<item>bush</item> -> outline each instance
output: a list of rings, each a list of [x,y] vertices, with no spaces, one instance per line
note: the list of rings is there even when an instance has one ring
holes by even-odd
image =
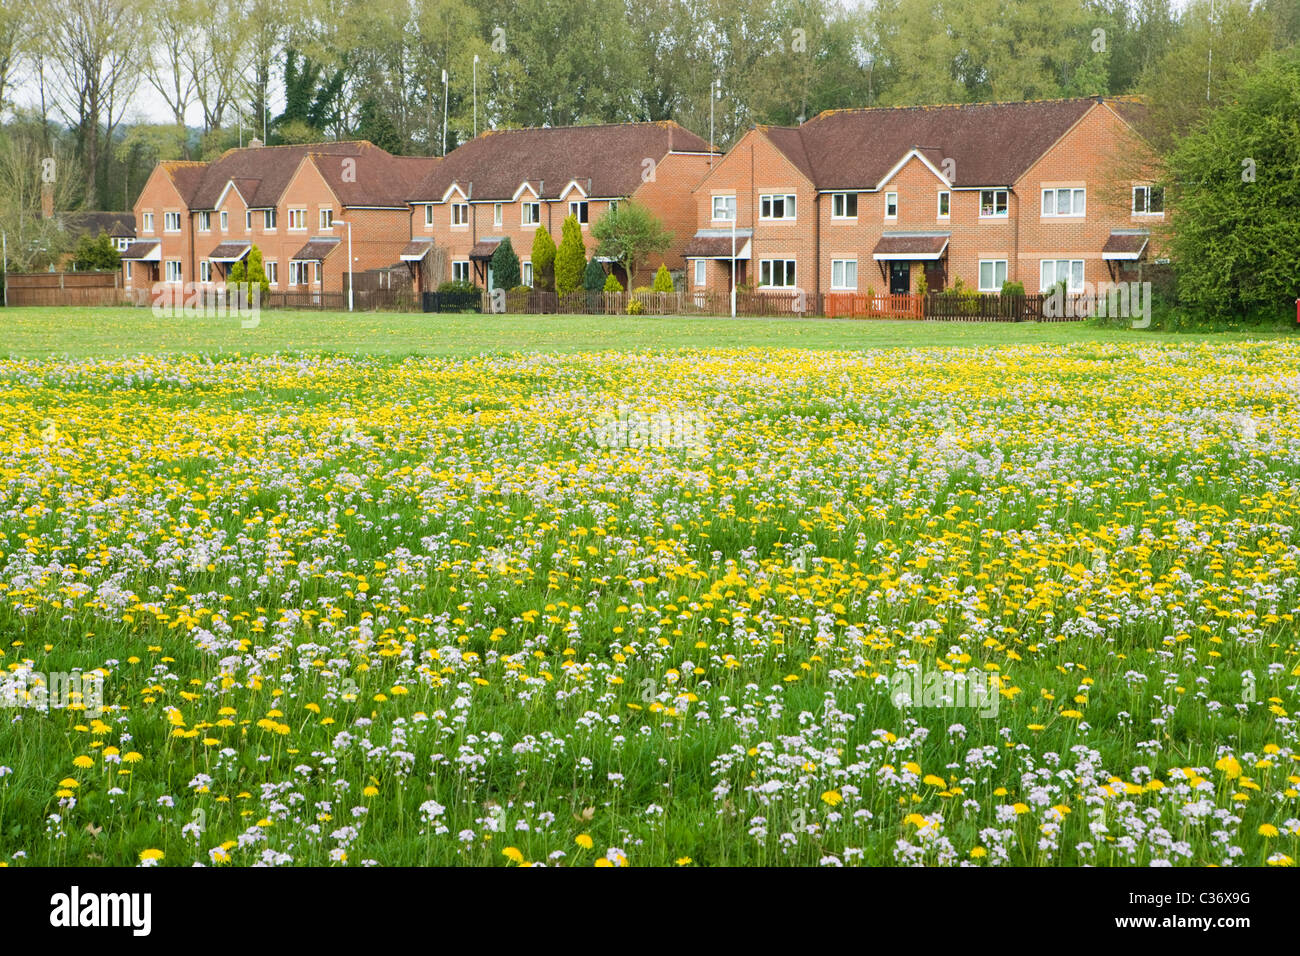
[[[258,245],[253,245],[248,253],[246,269],[240,281],[245,281],[251,285],[255,284],[260,286],[262,296],[269,295],[269,280],[265,272],[263,254]]]
[[[533,288],[529,286],[520,284],[515,286],[508,290],[508,294],[513,295],[529,295],[533,290]]]
[[[539,225],[534,237],[531,252],[531,260],[533,268],[533,286],[540,291],[554,291],[554,263],[556,255],[556,246],[545,225]]]
[[[514,251],[509,236],[502,238],[493,254],[491,261],[493,280],[496,288],[509,289],[519,286],[521,281],[519,261],[518,257]]]
[[[587,260],[585,246],[582,236],[581,226],[575,215],[569,214],[562,223],[562,236],[554,261],[555,289],[561,296],[576,290],[582,285],[583,275]]]
[[[587,263],[583,275],[583,288],[590,292],[598,292],[603,290],[606,279],[606,273],[599,262],[594,258]]]
[[[436,291],[439,293],[473,293],[478,291],[477,287],[471,282],[467,280],[450,280],[442,283],[438,286]]]
[[[924,270],[921,270],[918,275],[916,289],[916,295],[924,296],[929,292],[928,283]]]
[[[639,315],[643,314],[643,308],[642,304],[639,300],[633,299],[627,304],[626,313],[629,315]]]
[[[107,233],[101,231],[96,238],[86,233],[79,238],[74,249],[73,268],[79,271],[95,270],[114,271],[121,267],[120,255]]]
[[[656,291],[650,287],[646,286],[639,286],[632,290],[636,293],[650,293]]]
[[[613,274],[609,274],[605,280],[603,291],[608,292],[623,292],[624,290],[621,284]]]
[[[1001,291],[1001,295],[1006,296],[1023,296],[1026,294],[1023,282],[1017,281],[1009,281],[1004,281]]]
[[[656,292],[671,292],[675,291],[672,277],[666,267],[666,264],[662,264],[655,275],[652,288]]]

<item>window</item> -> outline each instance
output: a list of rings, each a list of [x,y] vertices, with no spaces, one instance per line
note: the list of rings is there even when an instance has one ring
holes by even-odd
[[[453,203],[451,206],[451,225],[455,227],[463,227],[468,225],[469,221],[469,203]]]
[[[978,288],[980,292],[1000,292],[1007,278],[1007,260],[979,260],[979,275]]]
[[[857,259],[833,259],[831,265],[831,288],[838,290],[857,290]]]
[[[321,273],[322,265],[320,261],[313,261],[313,280],[315,285],[320,285],[321,281]]]
[[[792,194],[760,195],[760,220],[794,220],[796,216],[796,197]]]
[[[535,201],[521,203],[521,222],[523,226],[537,225],[540,221],[540,203]]]
[[[289,278],[288,282],[289,286],[307,285],[309,281],[310,270],[309,267],[311,263],[307,261],[290,261]]]
[[[533,285],[533,266],[530,260],[526,262],[521,262],[521,284],[530,287]]]
[[[503,224],[503,204],[499,202],[494,204],[493,215],[493,222],[495,227],[501,227]]]
[[[885,195],[885,218],[896,218],[898,214],[898,196],[896,192],[887,192]]]
[[[199,265],[199,273],[200,281],[205,283],[210,282],[212,277],[211,268],[211,262],[208,260],[200,260]]]
[[[1132,212],[1136,215],[1150,215],[1163,214],[1163,187],[1151,186],[1138,186],[1133,188],[1133,199]]]
[[[116,248],[119,252],[124,251],[128,248],[130,241],[128,238],[117,238],[114,242]]]
[[[712,220],[717,221],[731,222],[736,220],[736,196],[712,196]]]
[[[270,285],[278,286],[278,262],[273,260],[269,260],[264,262],[265,271]]]
[[[199,225],[198,227],[200,231],[207,232],[211,230],[211,211],[201,211],[199,214]]]
[[[610,200],[608,203],[608,212],[615,212],[617,209],[619,204],[617,200]]]
[[[1008,216],[1008,190],[980,190],[980,218],[1004,218]]]
[[[306,230],[307,224],[306,215],[307,211],[304,207],[299,209],[290,209],[288,213],[288,229],[295,231]]]
[[[182,282],[183,278],[181,264],[181,260],[167,260],[165,263],[165,281],[170,282]]]
[[[1085,212],[1085,198],[1086,190],[1081,188],[1057,188],[1042,190],[1042,200],[1041,213],[1044,217],[1067,216],[1083,216]]]
[[[141,233],[154,233],[154,214],[150,212],[142,214],[142,224]]]
[[[589,208],[588,201],[584,200],[568,202],[569,213],[575,216],[580,224],[588,224],[589,220]]]
[[[125,263],[125,277],[128,282],[132,279],[132,262],[128,259]]]
[[[327,231],[332,230],[334,216],[334,212],[332,208],[323,208],[319,210],[319,228],[323,231]]]
[[[246,233],[251,232],[252,226],[252,214],[251,210],[246,210],[245,217],[245,227]]]
[[[228,211],[222,210],[220,213],[220,228],[222,232],[228,231],[228,226],[229,220]]]
[[[178,212],[165,212],[164,217],[164,232],[179,232],[181,229],[181,214]]]
[[[937,193],[937,218],[950,218],[950,191],[944,190]]]
[[[434,221],[434,208],[433,204],[425,204],[424,209],[425,214],[424,218],[426,226],[432,226]]]
[[[858,212],[858,193],[834,193],[832,197],[832,219],[856,219]]]
[[[703,287],[706,283],[706,260],[702,259],[698,259],[694,261],[694,285],[698,287]]]
[[[1068,292],[1075,293],[1082,292],[1084,280],[1084,263],[1083,259],[1061,260],[1046,259],[1041,261],[1040,287],[1042,292],[1047,292],[1059,282],[1066,282]]]
[[[470,281],[470,265],[469,261],[456,261],[452,263],[452,277],[453,281],[464,282]]]
[[[796,264],[794,259],[762,259],[760,263],[760,288],[792,288],[795,284]]]
[[[264,210],[264,229],[267,231],[275,230],[277,225],[277,210],[274,208]]]

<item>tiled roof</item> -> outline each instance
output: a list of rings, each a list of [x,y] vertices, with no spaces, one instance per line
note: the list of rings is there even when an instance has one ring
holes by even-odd
[[[412,240],[401,250],[400,259],[404,261],[418,261],[424,258],[434,247],[434,243],[432,239],[425,238]]]
[[[1149,240],[1149,235],[1146,231],[1136,230],[1116,230],[1111,232],[1102,249],[1103,258],[1114,259],[1135,259],[1140,257]]]
[[[172,181],[175,187],[187,205],[192,206],[194,197],[198,189],[209,164],[204,162],[175,160],[161,162],[159,165]]]
[[[394,156],[376,147],[357,156],[355,167],[345,175],[345,166],[337,156],[312,152],[311,157],[323,177],[345,206],[382,207],[406,208],[409,195],[433,170],[440,161],[438,157],[416,157]]]
[[[548,199],[557,199],[566,186],[575,179],[590,196],[601,198],[628,197],[640,186],[647,159],[657,163],[671,151],[708,152],[709,143],[672,121],[489,131],[449,153],[407,197],[416,202],[440,201],[453,184],[458,184],[473,200],[509,201],[526,179]]]
[[[67,224],[75,234],[87,234],[91,236],[97,236],[102,232],[116,238],[134,237],[136,233],[134,213],[127,211],[123,212],[111,211],[78,211],[67,214]]]
[[[1090,97],[1010,103],[988,103],[891,108],[869,108],[825,111],[799,127],[758,127],[761,132],[819,189],[874,189],[891,169],[913,149],[921,151],[931,163],[942,170],[949,159],[953,186],[1010,186],[1099,100]]]
[[[732,254],[732,234],[730,230],[711,229],[698,231],[692,239],[687,242],[682,255],[686,258],[730,258]],[[747,258],[743,253],[751,235],[751,229],[737,229],[735,235],[735,248],[738,258]]]
[[[949,233],[885,233],[873,248],[873,257],[895,259],[920,258],[936,258],[942,255],[949,242]]]
[[[122,260],[144,260],[148,259],[155,260],[160,257],[160,240],[147,240],[133,242],[128,245],[121,255]]]
[[[315,237],[310,240],[291,257],[293,260],[304,261],[323,261],[340,246],[340,239],[327,237]]]
[[[250,251],[251,245],[250,241],[224,241],[216,246],[207,256],[209,260],[231,262],[239,260]]]
[[[479,260],[490,259],[501,241],[500,237],[477,241],[472,247],[469,254],[469,258]]]

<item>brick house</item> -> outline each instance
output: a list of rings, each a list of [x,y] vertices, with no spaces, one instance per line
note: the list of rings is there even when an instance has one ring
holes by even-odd
[[[999,291],[1004,281],[1021,281],[1030,293],[1064,279],[1070,288],[1133,276],[1132,269],[1152,254],[1150,228],[1164,220],[1163,197],[1151,184],[1149,152],[1133,130],[1142,106],[1133,99],[1101,97],[1015,103],[827,111],[796,128],[761,126],[749,130],[696,188],[697,230],[685,250],[691,289],[730,289],[734,230],[737,283],[765,290],[801,290],[816,296],[832,292],[915,293],[922,275],[931,291],[951,287],[957,279],[982,291]]]
[[[559,246],[563,220],[572,212],[580,220],[588,258],[597,247],[590,228],[611,206],[631,198],[645,204],[675,237],[667,252],[636,265],[636,283],[647,284],[661,263],[680,273],[684,267],[683,250],[696,225],[693,191],[707,173],[713,152],[705,141],[672,121],[490,131],[452,151],[410,195],[410,244],[401,257],[410,265],[418,288],[433,288],[445,280],[462,279],[490,287],[490,257],[507,235],[520,261],[523,284],[532,283],[531,250],[538,226],[543,224]]]
[[[342,292],[347,265],[347,221],[352,224],[352,272],[395,266],[408,238],[409,209],[405,196],[439,161],[431,158],[394,156],[365,141],[231,149],[210,163],[161,163],[148,180],[135,206],[137,238],[123,255],[126,288],[151,288],[155,282],[213,284],[222,282],[233,264],[246,258],[254,245],[261,250],[272,292]]]

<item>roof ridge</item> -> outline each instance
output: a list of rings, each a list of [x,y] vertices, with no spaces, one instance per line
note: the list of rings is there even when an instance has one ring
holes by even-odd
[[[1090,101],[1099,102],[1127,99],[1128,96],[1114,96],[1102,94],[1066,97],[1049,97],[1015,100],[992,100],[984,101],[897,105],[883,105],[833,108],[823,110],[809,120],[803,126],[830,115],[845,113],[894,112],[911,110],[924,111],[947,109],[963,109],[980,107],[1019,106],[1034,104],[1067,103]]]

